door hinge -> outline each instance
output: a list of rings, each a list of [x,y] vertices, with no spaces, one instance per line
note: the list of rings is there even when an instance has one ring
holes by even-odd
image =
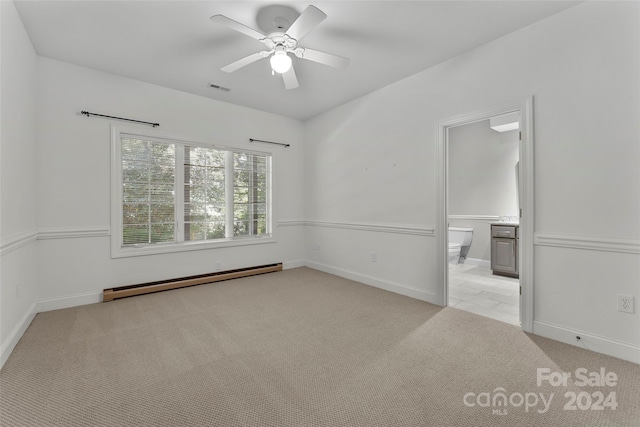
[[[519,140],[522,141],[522,134],[520,130],[519,133]]]
[[[519,294],[522,295],[522,286],[520,286],[519,289]]]
[[[523,211],[521,207],[519,210],[519,217],[522,218],[523,216]]]

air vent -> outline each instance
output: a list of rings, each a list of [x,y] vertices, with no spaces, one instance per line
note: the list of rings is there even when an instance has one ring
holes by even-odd
[[[229,88],[218,85],[211,83],[210,82],[209,87],[223,91],[227,91],[231,90]]]

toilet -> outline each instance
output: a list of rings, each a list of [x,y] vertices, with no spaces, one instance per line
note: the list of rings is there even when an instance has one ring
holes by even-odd
[[[461,247],[460,244],[453,243],[449,243],[448,246],[448,262],[451,264],[458,264],[459,260]]]
[[[449,227],[448,232],[448,257],[449,263],[453,264],[464,263],[470,248],[472,242],[473,232],[473,228]]]

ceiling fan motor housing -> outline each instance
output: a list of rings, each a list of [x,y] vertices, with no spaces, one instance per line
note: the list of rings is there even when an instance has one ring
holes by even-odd
[[[296,47],[297,41],[286,34],[281,32],[275,32],[268,35],[263,39],[259,41],[263,42],[269,50],[276,50],[276,47],[281,46],[288,52],[293,51]]]

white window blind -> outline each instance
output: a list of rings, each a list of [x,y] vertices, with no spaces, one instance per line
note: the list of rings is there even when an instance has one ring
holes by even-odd
[[[226,237],[225,230],[225,155],[224,151],[195,147],[185,146],[184,152],[184,241],[191,241],[204,240],[222,238]]]
[[[117,140],[120,155],[118,173],[120,180],[120,194],[119,198],[121,217],[119,234],[121,248],[142,248],[154,245],[183,245],[188,243],[225,241],[270,236],[271,156],[267,154],[208,147],[122,133]]]
[[[174,241],[175,215],[175,150],[173,145],[158,143],[146,140],[127,138],[122,138],[122,227],[123,245],[149,244]]]
[[[267,195],[268,191],[267,176],[267,164],[266,157],[247,153],[234,153],[233,159],[234,175],[234,236],[249,235],[262,235],[267,234]]]

